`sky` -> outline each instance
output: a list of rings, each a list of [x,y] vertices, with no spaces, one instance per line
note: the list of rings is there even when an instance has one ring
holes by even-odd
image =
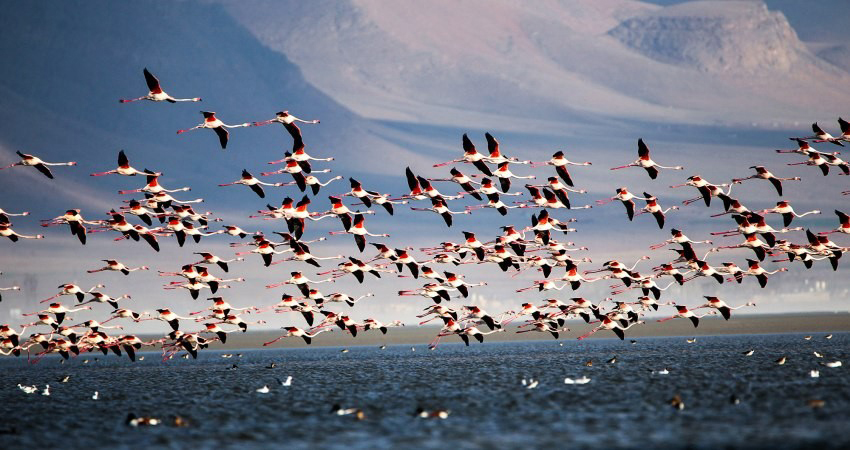
[[[762,163],[781,176],[803,176],[801,183],[787,183],[786,196],[800,212],[819,208],[824,213],[794,222],[822,232],[838,225],[833,209],[847,209],[848,176],[821,176],[817,168],[784,165],[802,159],[772,151],[791,147],[789,136],[808,135],[810,122],[817,120],[833,133],[850,97],[843,60],[820,58],[825,48],[833,59],[846,38],[847,12],[835,2],[822,2],[830,18],[813,24],[810,11],[791,2],[767,1],[769,12],[781,11],[794,32],[773,51],[811,67],[805,74],[767,62],[755,76],[717,67],[718,58],[761,49],[741,48],[734,34],[714,48],[684,47],[682,51],[699,51],[698,65],[658,62],[649,50],[613,39],[610,30],[630,19],[651,23],[664,14],[688,20],[699,14],[717,18],[721,31],[736,3],[719,1],[665,11],[670,2],[576,2],[570,6],[544,1],[532,9],[510,2],[466,3],[459,12],[438,4],[361,2],[186,2],[68,2],[57,5],[25,4],[0,18],[0,51],[8,63],[0,67],[0,165],[15,163],[17,150],[51,161],[77,161],[76,167],[54,167],[55,181],[23,166],[0,171],[0,208],[11,212],[30,211],[28,217],[11,217],[16,232],[46,235],[45,240],[0,241],[0,288],[20,284],[22,291],[3,293],[0,322],[18,325],[63,283],[73,282],[86,289],[101,282],[110,296],[133,295],[126,307],[143,312],[167,306],[181,315],[208,306],[184,292],[162,289],[176,279],[156,275],[199,260],[191,253],[209,250],[225,258],[245,248],[230,247],[238,240],[219,234],[181,248],[167,238],[160,253],[109,232],[93,233],[82,247],[64,227],[41,228],[38,223],[79,207],[86,218],[99,219],[131,198],[116,191],[143,186],[139,177],[89,177],[90,173],[113,169],[119,149],[125,149],[134,167],[163,171],[162,184],[170,188],[191,186],[191,191],[173,194],[178,200],[204,198],[201,209],[221,218],[211,229],[234,223],[249,231],[283,231],[285,224],[247,218],[284,197],[302,198],[294,187],[266,188],[267,199],[260,199],[247,188],[217,186],[237,179],[243,167],[256,174],[275,168],[265,162],[280,159],[292,141],[280,126],[234,129],[227,150],[221,150],[212,131],[175,132],[201,122],[200,110],[213,110],[227,124],[264,120],[283,108],[304,119],[321,119],[321,124],[301,126],[308,151],[316,157],[334,156],[334,162],[314,164],[333,171],[318,178],[355,177],[368,188],[397,195],[406,193],[405,166],[428,177],[445,177],[448,168],[436,169],[431,165],[459,157],[463,132],[485,150],[484,131],[496,135],[505,154],[541,162],[563,149],[571,160],[594,162],[570,171],[584,194],[570,195],[575,205],[595,204],[594,209],[552,212],[558,219],[576,218],[576,232],[564,238],[591,249],[577,255],[591,258],[584,271],[613,258],[629,263],[646,254],[653,258],[639,266],[644,273],[673,253],[647,248],[670,235],[644,215],[629,223],[620,204],[595,205],[620,186],[656,195],[669,207],[696,195],[694,189],[669,189],[697,172],[716,184],[751,174],[749,166]],[[846,266],[834,272],[824,263],[807,272],[795,264],[761,290],[752,279],[740,285],[700,279],[667,292],[662,299],[696,305],[703,295],[718,295],[734,304],[755,300],[761,312],[846,311]],[[502,224],[528,225],[533,209],[512,210],[506,218],[489,209],[458,217],[449,229],[437,215],[398,205],[392,218],[379,208],[366,221],[371,233],[389,233],[388,246],[420,248],[462,239],[462,231],[475,231],[483,241],[496,237]],[[377,294],[350,311],[359,320],[369,317],[413,323],[418,312],[429,304],[424,298],[396,296],[398,290],[420,288],[422,281],[386,273],[361,285],[349,276],[320,287],[324,293]],[[469,300],[453,300],[453,305],[476,304],[494,312],[550,297],[552,293],[515,293],[541,276],[527,271],[513,277],[489,266],[434,267],[463,273],[470,282],[487,281]],[[293,269],[311,275],[334,268],[330,260],[319,271],[295,262],[264,268],[255,254],[225,275],[247,279],[220,292],[235,306],[270,305],[294,288],[265,289],[265,285],[285,279]],[[695,240],[732,227],[732,220],[708,217],[721,211],[695,204],[670,213],[667,227],[681,228]],[[329,238],[310,247],[317,256],[343,255],[370,258],[370,249],[359,255],[350,236],[330,236],[340,222],[328,219],[309,224],[306,238]],[[684,172],[665,171],[653,182],[639,169],[610,172],[608,168],[635,160],[637,138],[645,138],[660,164],[686,166]],[[145,95],[144,66],[159,77],[166,91],[178,97],[203,97],[203,103],[118,103],[117,99]],[[768,208],[780,199],[766,182],[751,181],[733,189],[751,209]],[[88,273],[108,257],[153,269],[130,274]],[[558,299],[581,296],[598,301],[610,294],[604,280],[572,292],[557,292]],[[326,211],[328,195],[348,191],[347,179],[324,187],[309,209]],[[743,266],[751,251],[731,249],[709,259],[714,264],[730,260]],[[267,328],[304,323],[299,314],[267,315]],[[545,181],[552,169],[513,166],[513,172]],[[74,318],[103,320],[109,311],[97,307]],[[162,323],[144,322],[131,326],[134,332],[163,330]],[[465,199],[449,203],[454,211],[476,203]],[[420,14],[425,25],[412,25],[405,14]],[[455,193],[456,185],[438,183],[441,192]],[[714,28],[697,30],[711,37],[719,33]],[[470,165],[457,165],[464,173],[476,173]],[[794,232],[789,238],[799,243],[805,236]],[[834,237],[840,245],[850,245],[844,236]],[[736,244],[738,237],[717,242]]]

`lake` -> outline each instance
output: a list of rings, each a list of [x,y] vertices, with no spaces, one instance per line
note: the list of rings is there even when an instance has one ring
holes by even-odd
[[[346,448],[527,448],[531,446],[564,448],[615,447],[847,447],[850,443],[850,381],[846,367],[828,368],[819,363],[848,359],[848,333],[836,333],[831,340],[819,332],[806,341],[803,334],[701,336],[689,344],[684,337],[638,338],[635,343],[611,339],[471,344],[470,348],[446,339],[432,352],[425,345],[376,347],[327,348],[202,351],[196,361],[177,358],[163,363],[158,352],[139,353],[146,358],[135,363],[109,355],[84,354],[63,364],[55,355],[29,365],[24,358],[0,358],[0,397],[6,409],[0,431],[16,433],[0,435],[3,448],[31,448],[61,445],[65,448],[231,447]],[[124,425],[128,413],[164,419],[163,425],[137,428]],[[450,410],[446,420],[415,418],[416,408]],[[16,384],[50,384],[51,396],[25,394]],[[364,418],[331,414],[332,405],[363,410]],[[586,376],[592,381],[582,385],[565,385],[564,379]],[[680,411],[669,403],[678,394],[686,406]],[[174,415],[189,421],[186,427],[173,426]],[[534,390],[523,386],[522,379],[539,381]],[[277,384],[289,376],[294,378],[289,388]],[[824,400],[821,408],[810,407],[810,400]],[[264,385],[270,386],[267,395],[255,392]],[[812,369],[820,370],[820,378],[809,377]],[[787,355],[786,365],[774,362]],[[652,373],[667,368],[670,374]]]

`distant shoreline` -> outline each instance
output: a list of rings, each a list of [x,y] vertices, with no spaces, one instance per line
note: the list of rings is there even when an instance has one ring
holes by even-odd
[[[825,333],[850,331],[850,312],[825,313],[751,314],[738,314],[733,313],[732,317],[728,322],[719,317],[706,317],[701,320],[698,328],[694,328],[689,320],[677,319],[662,323],[656,321],[661,315],[648,318],[646,324],[633,327],[626,332],[626,339],[649,337],[688,337],[718,335],[751,335],[781,333]],[[440,326],[407,326],[389,329],[387,335],[382,335],[379,331],[359,332],[355,338],[337,328],[332,333],[324,333],[315,338],[309,347],[346,347],[392,345],[426,345],[437,335]],[[283,334],[283,330],[263,330],[244,333],[229,333],[226,345],[218,342],[211,345],[209,349],[302,348],[308,347],[301,338],[292,337],[283,339],[268,347],[263,347],[263,342],[270,341]],[[529,341],[555,339],[548,333],[535,332],[516,334],[516,325],[506,327],[507,331],[485,336],[485,342],[500,342]],[[561,333],[560,340],[564,342],[575,341],[577,337],[591,330],[594,326],[579,320],[570,320],[565,325],[571,330]],[[601,331],[594,334],[591,339],[616,337],[610,331]],[[443,342],[461,342],[458,337],[448,336],[443,338]],[[486,326],[482,325],[478,328],[486,332]],[[160,337],[148,334],[146,338]]]

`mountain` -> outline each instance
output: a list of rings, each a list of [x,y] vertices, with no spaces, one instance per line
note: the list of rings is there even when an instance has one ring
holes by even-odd
[[[611,126],[613,120],[698,124],[792,126],[804,110],[806,117],[835,120],[850,96],[850,75],[824,62],[806,48],[781,13],[769,10],[762,2],[709,1],[660,6],[631,0],[541,1],[528,8],[527,3],[509,0],[436,1],[426,2],[357,0],[314,2],[255,1],[223,2],[227,10],[269,48],[287,55],[316,87],[364,117],[443,125],[462,124],[483,126],[497,122],[513,129],[555,132],[567,124]],[[327,70],[327,61],[334,61],[335,70]]]

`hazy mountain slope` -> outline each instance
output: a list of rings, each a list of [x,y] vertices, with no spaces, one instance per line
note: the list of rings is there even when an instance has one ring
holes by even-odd
[[[423,2],[351,0],[344,2],[225,2],[227,9],[266,45],[287,55],[316,86],[361,115],[376,118],[444,124],[462,122],[472,125],[509,119],[514,128],[550,128],[554,122],[593,123],[605,117],[681,123],[792,123],[800,118],[799,108],[815,118],[836,116],[850,94],[848,89],[836,91],[836,86],[847,86],[850,76],[818,61],[801,43],[782,15],[770,11],[759,2],[705,2],[660,7],[634,1],[535,2],[533,9],[517,1]],[[729,70],[729,54],[765,55],[747,63],[747,71]],[[661,58],[684,35],[700,36],[679,52],[679,61]],[[682,57],[682,51],[699,53],[696,60]],[[732,46],[714,45],[710,42],[734,42]],[[333,61],[337,70],[327,70],[327,61]]]
[[[119,177],[89,178],[88,173],[114,168],[117,151],[124,147],[134,165],[164,171],[166,186],[191,185],[196,189],[189,195],[220,199],[224,205],[242,197],[243,192],[218,188],[214,184],[236,179],[243,167],[256,172],[272,168],[264,163],[281,158],[284,150],[291,147],[291,139],[281,126],[232,130],[229,148],[222,152],[213,133],[203,130],[179,136],[174,131],[201,123],[200,109],[216,111],[224,122],[239,123],[273,117],[275,112],[286,108],[302,118],[321,118],[322,124],[302,127],[309,151],[317,155],[332,153],[351,171],[374,170],[356,158],[358,153],[367,155],[387,149],[402,159],[412,155],[375,137],[364,122],[306,82],[298,69],[279,53],[267,50],[218,6],[191,2],[161,3],[68,2],[60,5],[36,3],[17,5],[15,13],[0,17],[0,52],[9,63],[0,66],[0,94],[4,99],[0,114],[0,142],[5,148],[0,160],[12,162],[14,149],[40,155],[46,160],[76,160],[81,164],[72,170],[57,169],[56,185],[72,189],[66,182],[74,181],[117,203],[116,190],[143,184],[143,180]],[[119,104],[117,99],[141,96],[147,92],[141,68],[147,67],[158,76],[167,92],[179,97],[201,96],[204,102],[174,104],[143,102]],[[28,185],[22,168],[3,172],[6,191],[14,193]],[[63,208],[74,206],[61,198],[47,198],[51,206]],[[13,195],[3,206],[12,210],[17,200]]]

